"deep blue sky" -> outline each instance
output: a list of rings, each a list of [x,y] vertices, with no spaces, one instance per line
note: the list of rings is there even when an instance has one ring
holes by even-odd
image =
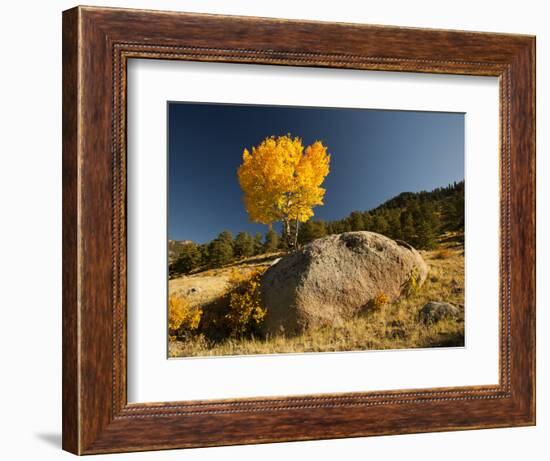
[[[402,192],[428,190],[464,179],[464,115],[459,113],[299,107],[188,103],[168,102],[168,158],[169,174],[168,197],[168,233],[170,239],[188,239],[201,243],[211,240],[226,228],[235,234],[240,231],[266,233],[267,226],[250,222],[244,207],[236,173],[242,159],[243,149],[257,145],[267,136],[288,134],[301,137],[305,147],[316,140],[322,140],[331,155],[330,172],[322,186],[326,188],[325,205],[314,209],[314,219],[334,220],[343,218],[355,210],[367,210]]]

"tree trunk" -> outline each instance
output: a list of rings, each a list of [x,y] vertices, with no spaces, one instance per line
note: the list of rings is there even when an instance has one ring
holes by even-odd
[[[294,249],[297,249],[298,247],[298,239],[299,225],[299,221],[300,220],[296,219],[295,226],[294,244]]]
[[[288,219],[284,219],[283,222],[283,240],[286,244],[287,247],[290,251],[292,248],[292,240],[291,235],[290,222]]]
[[[298,248],[298,240],[299,224],[299,220],[292,221],[289,219],[283,219],[283,233],[282,237],[289,251],[293,251]]]

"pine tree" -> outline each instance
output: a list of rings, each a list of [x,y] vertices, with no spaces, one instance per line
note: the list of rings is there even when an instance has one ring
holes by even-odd
[[[370,231],[372,228],[372,221],[373,221],[371,213],[368,211],[364,212],[363,212],[362,216],[363,224],[363,229],[367,231]]]
[[[454,230],[463,229],[464,227],[465,204],[464,199],[464,194],[459,194],[453,201],[452,211],[453,211],[451,219],[453,224]]]
[[[358,211],[354,211],[350,214],[349,219],[351,230],[352,231],[360,231],[364,230],[364,225],[362,213]]]
[[[235,257],[240,258],[248,257],[253,255],[255,248],[254,241],[251,235],[246,232],[239,232],[235,238],[234,247],[234,253]]]
[[[223,231],[217,238],[210,242],[208,250],[209,256],[209,263],[211,267],[220,267],[230,262],[234,256],[233,241],[231,232],[227,231]]]
[[[372,231],[383,235],[386,235],[388,231],[388,223],[385,217],[380,213],[379,213],[374,216],[372,226]]]
[[[209,262],[209,245],[210,244],[206,243],[205,244],[201,244],[198,248],[201,258],[201,264],[205,264]]]
[[[253,241],[253,253],[254,255],[258,255],[263,253],[263,241],[262,243],[263,238],[262,234],[258,232],[258,233],[255,234]]]
[[[316,239],[321,238],[327,235],[327,229],[325,221],[318,221],[310,220],[303,224],[299,236],[299,243],[303,245],[308,243]]]
[[[396,209],[388,212],[388,231],[387,236],[393,239],[402,239],[403,237],[401,226],[400,218],[401,214],[400,210]]]
[[[433,249],[435,246],[435,230],[430,224],[428,220],[422,219],[416,227],[416,235],[414,241],[414,246],[418,249]]]
[[[186,274],[188,273],[202,264],[202,257],[201,252],[198,246],[192,243],[191,244],[187,244],[182,247],[179,255],[176,261],[170,265],[169,270],[169,274]]]
[[[401,227],[402,239],[406,242],[412,245],[414,244],[415,236],[415,228],[414,223],[413,216],[411,212],[406,210],[401,213],[400,221]]]

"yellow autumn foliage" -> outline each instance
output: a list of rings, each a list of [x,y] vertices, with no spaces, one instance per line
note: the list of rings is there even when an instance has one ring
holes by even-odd
[[[168,315],[168,326],[170,335],[175,336],[180,332],[192,332],[198,329],[203,311],[199,308],[192,308],[187,300],[183,297],[169,296]]]
[[[292,221],[305,222],[314,215],[313,207],[323,204],[325,190],[321,186],[330,169],[330,156],[322,142],[316,141],[305,149],[300,138],[287,135],[276,137],[268,137],[251,151],[244,149],[242,165],[238,168],[238,179],[244,194],[245,207],[252,221],[269,225],[277,221],[287,222]]]
[[[267,313],[266,309],[262,306],[260,286],[260,278],[265,269],[260,269],[246,274],[236,271],[230,275],[230,282],[235,286],[229,297],[229,309],[225,317],[226,323],[232,334],[236,336],[241,336],[247,334],[254,333],[262,323]]]
[[[407,279],[403,284],[401,288],[401,293],[406,296],[411,296],[418,292],[420,285],[420,275],[418,269],[415,267],[413,267]]]
[[[380,292],[369,302],[369,306],[373,309],[376,310],[380,310],[383,306],[389,303],[389,298],[384,292]]]

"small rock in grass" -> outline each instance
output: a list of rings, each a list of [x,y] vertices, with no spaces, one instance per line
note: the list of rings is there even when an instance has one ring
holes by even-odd
[[[446,302],[442,302],[430,301],[423,306],[419,313],[420,320],[425,324],[431,324],[436,323],[444,319],[452,319],[456,320],[461,316],[461,311],[458,307]]]

